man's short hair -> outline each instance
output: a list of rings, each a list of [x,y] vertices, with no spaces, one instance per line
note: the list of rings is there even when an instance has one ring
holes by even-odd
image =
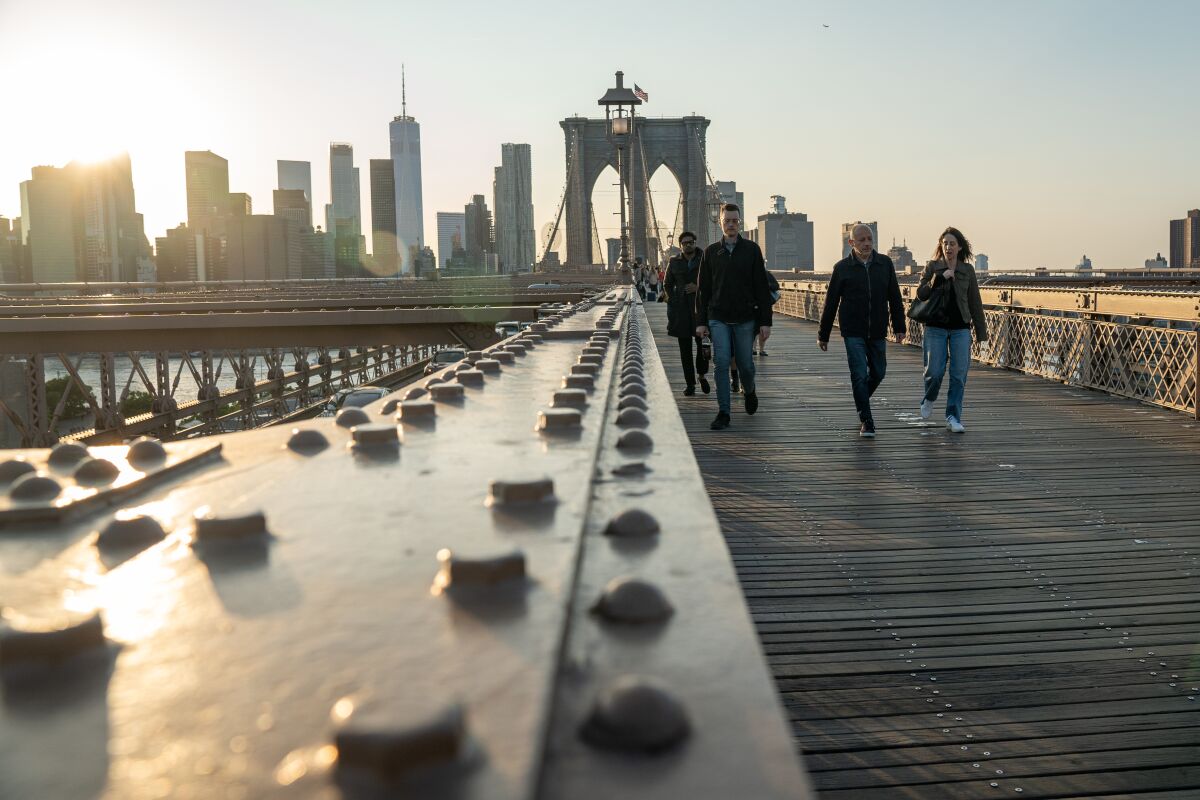
[[[874,233],[869,225],[860,222],[853,226],[850,233],[850,239],[855,239],[859,229],[864,229],[872,233],[872,238],[874,237]]]
[[[724,215],[728,212],[737,212],[740,217],[741,212],[740,208],[737,204],[733,203],[726,203],[722,205],[720,210],[722,215]]]
[[[679,240],[682,244],[683,239],[689,237],[694,241],[692,242],[698,241],[697,236],[693,232],[689,231],[685,231],[680,234]]]

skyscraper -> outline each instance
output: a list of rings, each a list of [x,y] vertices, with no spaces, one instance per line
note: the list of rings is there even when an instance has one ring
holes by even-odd
[[[486,269],[487,256],[495,252],[492,228],[492,216],[483,195],[474,195],[472,202],[465,207],[465,247],[468,267],[480,270]]]
[[[343,143],[330,143],[330,180],[332,204],[332,213],[327,232],[333,237],[336,274],[340,277],[359,277],[363,247],[360,240],[362,232],[359,169],[353,166],[353,146]]]
[[[502,270],[506,272],[522,272],[532,270],[535,256],[535,248],[531,180],[531,149],[529,144],[502,144],[502,163],[495,171],[494,197],[495,217],[495,245]]]
[[[1194,209],[1188,211],[1184,219],[1170,220],[1169,264],[1171,268],[1185,268],[1200,267],[1200,210]]]
[[[75,244],[75,196],[74,183],[67,170],[48,166],[33,167],[31,180],[21,183],[22,242],[27,252],[31,271],[30,279],[35,282],[71,282],[81,278]]]
[[[856,221],[841,224],[841,232],[842,258],[846,258],[851,253],[851,248],[848,242],[854,227],[860,224],[865,224],[871,229],[875,248],[878,252],[879,241],[878,228],[878,223],[874,221],[867,223]]]
[[[391,159],[371,159],[369,163],[370,172],[372,248],[376,274],[383,276],[392,276],[398,274],[400,263],[399,253],[397,248],[394,173],[393,163]]]
[[[456,251],[465,251],[465,212],[437,212],[438,245],[437,262],[439,268],[446,266]]]
[[[221,236],[223,221],[230,215],[228,161],[210,151],[186,151],[185,162],[188,226],[194,232]]]
[[[402,68],[402,113],[390,123],[390,145],[394,174],[397,251],[405,256],[402,270],[405,275],[412,274],[413,270],[407,255],[415,245],[420,251],[424,247],[420,135],[420,126],[414,118],[407,115],[406,100],[406,85]]]
[[[308,230],[312,228],[310,213],[310,203],[307,197],[301,189],[276,189],[273,193],[273,207],[274,215],[286,219],[289,223],[293,223],[301,230]]]
[[[762,249],[769,270],[797,269],[807,271],[814,270],[813,224],[804,213],[787,212],[786,207],[786,198],[778,195],[772,196],[773,210],[757,218],[757,242]]]
[[[142,215],[136,212],[131,162],[127,153],[102,162],[84,165],[73,163],[66,169],[76,183],[79,219],[77,225],[80,265],[84,279],[94,281],[138,281],[138,259],[148,258],[150,251],[145,235]]]
[[[733,203],[739,206],[743,220],[747,219],[748,217],[744,204],[744,193],[737,190],[736,185],[736,181],[718,181],[715,182],[715,187],[720,198],[721,204]]]
[[[278,189],[285,190],[300,190],[304,191],[308,206],[308,217],[312,221],[312,203],[313,199],[311,173],[311,162],[301,161],[277,160],[277,167]]]
[[[974,255],[974,264],[976,271],[987,271],[989,267],[989,259],[987,255],[982,253],[979,253]]]
[[[0,216],[0,282],[9,283],[20,282],[17,240],[19,233],[19,224],[14,225],[12,221]]]

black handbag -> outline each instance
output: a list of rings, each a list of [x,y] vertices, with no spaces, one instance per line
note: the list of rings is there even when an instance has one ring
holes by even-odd
[[[942,284],[934,288],[929,297],[923,300],[918,298],[914,299],[906,314],[909,319],[926,324],[940,322],[946,318],[945,303],[948,294],[946,290],[948,282],[943,282]]]

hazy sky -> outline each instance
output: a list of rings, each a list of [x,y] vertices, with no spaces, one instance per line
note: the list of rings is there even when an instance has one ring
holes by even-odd
[[[231,190],[250,192],[258,213],[270,213],[276,158],[313,161],[315,209],[328,201],[328,142],[351,142],[362,173],[364,228],[369,220],[368,159],[388,157],[388,123],[400,110],[400,64],[408,65],[408,110],[422,125],[426,241],[436,245],[436,211],[460,211],[472,193],[490,194],[502,141],[532,144],[535,218],[539,231],[557,210],[564,177],[564,147],[558,121],[575,113],[593,115],[617,68],[650,93],[647,116],[709,116],[708,162],[717,179],[738,181],[751,218],[765,212],[772,193],[814,220],[818,270],[837,260],[840,222],[878,219],[882,246],[904,239],[924,259],[945,225],[959,226],[996,268],[1068,267],[1086,252],[1097,267],[1137,266],[1168,246],[1168,220],[1200,205],[1199,3],[1194,0],[999,2],[655,2],[621,7],[606,3],[257,0],[0,0],[0,71],[7,89],[0,117],[0,215],[19,215],[19,185],[32,167],[128,149],[133,161],[137,200],[151,238],[186,219],[183,150],[208,148],[230,160]],[[678,190],[663,169],[652,183],[659,217],[671,224]],[[616,196],[600,180],[595,198],[601,235],[615,235]]]

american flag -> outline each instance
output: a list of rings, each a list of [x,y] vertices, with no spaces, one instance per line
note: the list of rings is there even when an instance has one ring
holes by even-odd
[[[644,102],[648,102],[648,94],[643,90],[635,83],[634,88],[634,93],[637,98]]]

